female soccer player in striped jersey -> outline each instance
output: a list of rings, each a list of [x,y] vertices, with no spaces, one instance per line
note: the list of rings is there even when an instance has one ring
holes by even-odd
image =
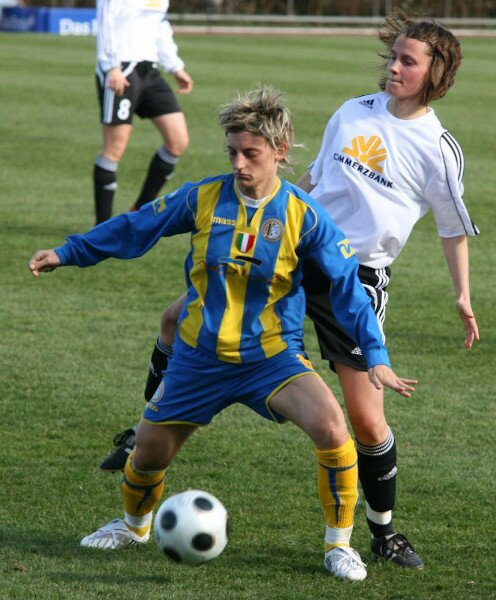
[[[479,233],[466,211],[462,196],[463,153],[456,141],[439,121],[429,102],[443,97],[452,85],[462,57],[459,43],[450,31],[430,20],[412,21],[400,12],[387,19],[378,36],[386,46],[386,62],[380,82],[380,92],[349,100],[342,105],[328,122],[317,158],[297,184],[319,202],[347,236],[360,262],[359,276],[369,295],[381,327],[384,323],[391,264],[399,254],[416,222],[432,208],[455,291],[457,309],[465,329],[465,344],[468,349],[479,336],[470,298],[467,236]],[[371,547],[373,554],[407,568],[422,569],[423,562],[405,536],[394,531],[391,513],[395,504],[397,467],[395,438],[384,416],[383,392],[370,384],[360,345],[346,335],[326,301],[330,284],[311,260],[305,267],[304,285],[307,301],[307,313],[314,323],[323,357],[337,374],[342,388],[350,421],[355,434],[360,478],[366,502],[366,516],[372,535]]]
[[[479,233],[463,204],[463,154],[456,140],[440,123],[429,103],[444,96],[452,85],[461,60],[460,44],[450,31],[432,21],[412,21],[400,12],[387,19],[378,37],[386,44],[386,62],[380,82],[381,92],[349,100],[336,112],[327,125],[319,154],[309,170],[297,183],[321,204],[347,236],[358,257],[360,278],[372,301],[381,329],[384,324],[391,264],[401,251],[414,225],[429,209],[433,210],[447,263],[454,284],[457,309],[465,329],[465,346],[470,348],[479,335],[470,300],[467,236]],[[359,473],[366,502],[367,519],[372,535],[371,549],[375,555],[407,568],[421,569],[423,561],[405,536],[395,532],[391,519],[396,497],[396,441],[384,415],[383,392],[370,385],[360,345],[343,331],[328,304],[329,283],[311,261],[304,265],[307,313],[314,322],[322,354],[339,378],[357,445]],[[161,331],[152,355],[145,396],[149,398],[160,382],[172,349],[173,332],[183,298],[179,298],[162,316]],[[102,469],[112,471],[122,468],[134,442],[134,429],[128,429],[114,437],[116,448],[101,464]]]
[[[37,251],[28,264],[34,276],[62,265],[91,266],[109,257],[128,259],[145,254],[161,237],[191,232],[191,250],[185,262],[187,296],[180,314],[173,355],[167,373],[167,384],[162,383],[147,406],[137,430],[135,446],[126,463],[121,487],[124,503],[124,519],[116,519],[80,541],[85,548],[114,549],[148,541],[154,508],[163,493],[166,471],[180,448],[199,426],[207,425],[216,414],[234,402],[241,402],[265,418],[278,422],[289,420],[306,432],[316,447],[319,495],[326,522],[324,567],[333,575],[350,580],[364,580],[367,572],[358,554],[349,546],[357,498],[357,455],[339,404],[305,356],[303,345],[304,294],[301,284],[303,259],[313,258],[333,284],[329,294],[338,320],[350,336],[359,342],[368,365],[371,385],[380,389],[385,385],[408,397],[416,382],[397,377],[389,366],[388,357],[374,311],[357,275],[358,262],[347,240],[321,206],[306,193],[277,176],[279,164],[285,163],[294,137],[289,113],[274,90],[263,88],[231,102],[220,111],[219,122],[224,130],[232,173],[186,184],[173,193],[145,205],[140,211],[118,216],[84,234],[69,237],[65,245],[52,250]]]

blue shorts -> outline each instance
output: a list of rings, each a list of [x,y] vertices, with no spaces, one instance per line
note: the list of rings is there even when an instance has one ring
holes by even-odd
[[[268,403],[273,395],[293,379],[302,375],[315,372],[305,354],[298,350],[287,349],[270,358],[255,363],[241,364],[228,363],[209,356],[189,346],[176,337],[173,356],[161,384],[145,409],[143,419],[152,423],[167,423],[201,425],[208,425],[213,417],[231,404],[238,403],[244,404],[266,419],[283,422],[285,418],[269,408]]]

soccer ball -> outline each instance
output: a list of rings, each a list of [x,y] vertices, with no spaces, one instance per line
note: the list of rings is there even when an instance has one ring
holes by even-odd
[[[156,514],[154,522],[154,535],[157,545],[166,556],[173,561],[189,565],[198,566],[219,556],[227,544],[228,538],[228,514],[222,503],[214,496],[206,492],[198,490],[190,490],[168,497],[161,505]]]

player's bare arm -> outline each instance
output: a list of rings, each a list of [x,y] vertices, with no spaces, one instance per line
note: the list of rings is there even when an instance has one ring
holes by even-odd
[[[465,329],[465,347],[469,350],[475,340],[479,340],[479,334],[477,322],[471,306],[469,279],[469,261],[468,242],[466,236],[459,236],[451,238],[441,238],[443,250],[453,283],[456,295],[456,308]]]

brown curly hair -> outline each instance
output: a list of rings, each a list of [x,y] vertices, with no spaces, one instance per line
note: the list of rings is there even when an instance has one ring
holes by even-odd
[[[454,82],[455,76],[462,60],[461,46],[456,37],[447,29],[433,20],[414,20],[410,18],[401,9],[389,16],[379,30],[379,39],[386,45],[388,52],[379,56],[387,60],[382,66],[383,72],[379,81],[380,90],[385,90],[387,77],[387,65],[391,57],[391,49],[399,35],[403,35],[409,38],[424,42],[428,45],[432,59],[430,68],[425,80],[421,98],[422,105],[427,106],[431,101],[443,98]]]

